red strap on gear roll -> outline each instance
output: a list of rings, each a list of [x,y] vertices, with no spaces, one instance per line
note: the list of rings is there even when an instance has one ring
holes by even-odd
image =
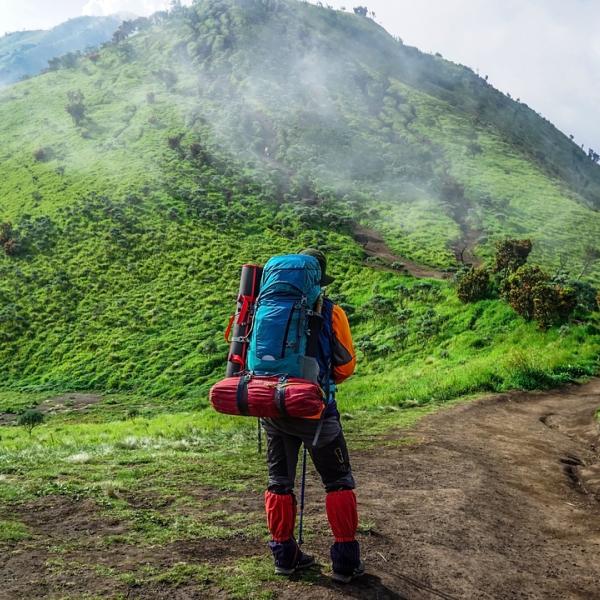
[[[295,497],[291,494],[276,494],[266,490],[265,495],[265,506],[268,528],[271,534],[273,541],[281,543],[286,542],[293,538],[295,525],[296,511],[296,504]]]
[[[243,367],[245,365],[245,361],[243,357],[239,355],[230,355],[227,360],[233,363],[238,364]]]
[[[355,494],[353,490],[342,490],[328,493],[326,497],[326,509],[329,522],[336,542],[351,542],[355,540],[358,523],[357,503]]]
[[[242,296],[240,299],[242,304],[238,316],[236,323],[241,324],[245,323],[247,318],[250,306],[252,302],[252,298],[248,296]]]
[[[228,325],[224,334],[225,340],[228,343],[232,342],[230,338],[229,338],[233,325],[235,317],[235,314],[234,314],[230,316],[230,319]]]

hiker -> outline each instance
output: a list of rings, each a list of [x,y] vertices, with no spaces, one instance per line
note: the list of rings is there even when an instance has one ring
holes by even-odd
[[[300,448],[304,443],[322,480],[326,493],[326,511],[335,540],[331,548],[333,579],[345,584],[364,573],[364,565],[361,560],[359,545],[355,538],[358,522],[355,486],[347,448],[335,400],[328,404],[320,421],[286,417],[261,420],[267,438],[268,488],[264,495],[268,526],[273,540],[269,544],[273,554],[276,574],[288,576],[315,563],[314,558],[302,552],[294,537],[297,502],[294,493],[295,476]],[[334,393],[335,386],[353,374],[356,362],[348,320],[342,308],[324,297],[322,308],[323,323],[319,338],[319,383],[324,390]],[[326,256],[316,249],[308,249],[300,253],[316,258],[321,268],[321,287],[330,284],[333,280],[326,272]]]

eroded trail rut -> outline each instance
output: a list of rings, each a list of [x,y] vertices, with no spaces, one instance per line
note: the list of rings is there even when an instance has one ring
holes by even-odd
[[[600,380],[550,393],[513,393],[490,397],[431,415],[406,434],[417,439],[416,445],[386,448],[354,457],[362,519],[372,530],[361,537],[370,577],[345,589],[327,584],[314,592],[321,598],[407,598],[413,600],[437,598],[483,599],[600,599],[600,503],[599,428],[594,414],[600,405]],[[291,597],[300,590],[291,583],[282,596]],[[320,553],[326,554],[326,536],[318,544]]]

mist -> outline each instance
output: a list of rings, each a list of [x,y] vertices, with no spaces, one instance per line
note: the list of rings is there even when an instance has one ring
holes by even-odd
[[[600,120],[597,115],[600,102],[600,42],[598,36],[598,24],[600,20],[600,3],[584,0],[541,0],[497,2],[493,0],[425,0],[421,2],[370,0],[366,5],[376,13],[376,21],[409,44],[428,52],[439,52],[450,60],[466,65],[489,77],[493,85],[530,105],[545,116],[567,135],[573,134],[577,143],[600,148]],[[333,0],[327,3],[338,8],[351,5],[341,0]]]

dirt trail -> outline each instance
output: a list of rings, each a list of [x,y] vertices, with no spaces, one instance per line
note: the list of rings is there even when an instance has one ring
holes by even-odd
[[[354,229],[353,237],[358,243],[362,245],[365,252],[368,256],[380,259],[383,263],[382,268],[390,270],[397,270],[390,267],[394,263],[400,263],[404,266],[404,270],[414,277],[419,278],[449,279],[449,273],[435,269],[410,260],[404,257],[394,254],[377,231],[357,225]]]
[[[81,393],[69,393],[63,395],[50,398],[36,405],[35,410],[47,415],[54,414],[67,411],[71,412],[75,411],[84,412],[90,407],[101,401],[101,396],[97,394]],[[18,419],[18,415],[14,413],[0,412],[0,426],[14,424]]]
[[[312,574],[312,584],[284,580],[264,585],[280,598],[449,600],[600,599],[600,438],[595,413],[600,405],[600,378],[586,384],[546,393],[513,393],[498,395],[443,410],[422,420],[415,428],[388,436],[386,445],[373,450],[352,452],[362,524],[360,537],[369,575],[346,588],[332,583],[326,572]],[[56,496],[43,498],[21,508],[18,515],[36,535],[35,539],[0,551],[0,598],[79,597],[86,593],[105,597],[166,598],[225,598],[224,590],[200,588],[192,582],[170,588],[166,583],[131,586],[119,579],[108,580],[85,564],[136,571],[149,564],[163,571],[181,561],[214,561],[216,565],[248,556],[267,557],[267,548],[259,539],[201,540],[159,548],[118,545],[109,549],[102,541],[108,534],[124,533],[123,524],[100,516],[93,500],[74,501]],[[315,553],[321,564],[328,563],[329,531],[324,511],[324,495],[311,468],[307,493],[307,543],[304,550]],[[67,549],[61,557],[72,565],[82,564],[77,577],[50,573],[48,547],[59,543]],[[257,515],[261,510],[260,495],[231,493],[231,500]],[[84,546],[70,552],[70,543],[76,540]]]
[[[600,404],[600,379],[587,384],[549,393],[512,393],[488,398],[437,413],[423,420],[416,428],[406,434],[417,438],[417,445],[389,447],[355,457],[354,464],[359,486],[358,494],[363,523],[370,524],[370,534],[361,536],[369,574],[362,582],[346,588],[330,585],[323,577],[314,598],[406,598],[413,600],[444,598],[469,599],[600,599],[600,482],[599,429],[594,415]],[[300,590],[290,583],[281,597],[290,598]],[[318,553],[326,556],[326,536],[317,542]],[[307,519],[321,519],[317,506]],[[309,499],[320,492],[311,489]]]

